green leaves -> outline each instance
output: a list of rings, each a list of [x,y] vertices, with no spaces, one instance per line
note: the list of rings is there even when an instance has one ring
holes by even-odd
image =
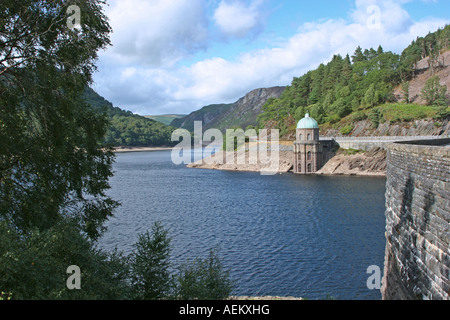
[[[30,233],[35,228],[45,230],[52,227],[67,216],[77,217],[85,232],[94,239],[99,235],[102,224],[118,204],[105,196],[105,190],[109,188],[107,181],[112,174],[111,166],[114,154],[107,150],[100,150],[98,146],[106,132],[107,118],[103,114],[96,112],[82,100],[83,89],[90,83],[98,50],[109,45],[109,34],[111,30],[102,11],[102,1],[90,0],[77,2],[80,7],[82,18],[81,30],[72,30],[67,27],[66,2],[28,0],[24,1],[2,1],[0,5],[0,54],[0,169],[0,219],[6,220],[24,233]]]
[[[233,287],[233,283],[229,277],[229,271],[223,265],[218,255],[217,249],[211,249],[206,259],[197,259],[192,262],[183,264],[179,269],[179,273],[176,277],[177,284],[176,291],[176,295],[179,299],[186,300],[191,300],[195,299],[204,300],[221,300],[229,297]]]
[[[215,300],[229,298],[233,287],[229,271],[224,267],[217,249],[211,249],[208,256],[204,259],[197,258],[193,261],[188,261],[177,268],[174,267],[170,261],[170,239],[166,230],[157,222],[153,226],[151,231],[140,235],[138,242],[134,245],[134,249],[130,256],[131,278],[131,283],[133,295],[133,299],[146,300],[169,299],[176,299],[191,300],[195,299],[206,300]],[[178,269],[177,273],[171,273],[170,269]]]
[[[426,101],[427,105],[447,106],[448,104],[446,95],[447,89],[446,85],[440,85],[440,79],[437,75],[428,79],[425,84],[424,88],[422,90],[422,98]]]
[[[162,145],[167,146],[173,145],[171,139],[171,135],[175,128],[147,118],[120,109],[116,107],[99,95],[88,86],[83,93],[83,98],[98,114],[104,114],[108,121],[105,133],[100,139],[102,145],[117,146],[158,146]]]
[[[109,254],[95,249],[92,242],[86,237],[82,235],[78,226],[74,221],[64,221],[44,231],[33,229],[26,238],[18,232],[12,229],[4,222],[0,222],[0,286],[1,290],[12,293],[12,299],[116,299],[127,298],[129,288],[125,278],[128,273],[128,267],[123,256],[115,252]],[[69,290],[66,286],[67,275],[66,270],[69,265],[76,265],[80,267],[81,271],[82,290]]]
[[[132,274],[131,279],[131,283],[135,293],[135,299],[144,300],[155,300],[168,297],[171,289],[171,276],[169,271],[170,239],[167,232],[160,223],[155,223],[152,228],[152,233],[147,232],[139,236],[138,242],[134,245],[134,249],[130,259]]]
[[[79,226],[75,220],[67,219],[44,231],[34,229],[26,236],[13,229],[4,221],[0,221],[0,290],[6,292],[2,297],[21,300],[38,299],[92,299],[101,300],[122,299],[145,300],[170,299],[224,299],[230,296],[233,284],[229,276],[229,271],[224,267],[216,249],[212,250],[205,259],[195,259],[192,263],[188,261],[180,266],[174,266],[170,259],[170,240],[167,230],[158,222],[154,224],[151,230],[139,235],[138,240],[128,256],[116,250],[108,252],[97,249],[92,241],[82,233]],[[81,273],[81,290],[69,290],[65,284],[69,276],[66,271],[70,265],[79,266]]]

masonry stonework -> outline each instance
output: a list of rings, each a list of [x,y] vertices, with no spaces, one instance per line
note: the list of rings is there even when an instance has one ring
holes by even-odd
[[[408,300],[413,299],[433,299],[448,300],[450,296],[450,152],[450,139],[433,141],[423,141],[389,144],[387,149],[386,220],[386,251],[383,282],[381,290],[383,299],[387,300],[396,299]]]

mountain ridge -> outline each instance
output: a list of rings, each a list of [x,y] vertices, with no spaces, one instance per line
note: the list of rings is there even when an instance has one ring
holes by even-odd
[[[223,104],[212,104],[195,111],[185,117],[173,120],[170,125],[175,127],[182,128],[193,131],[194,127],[194,121],[202,121],[203,130],[214,128],[223,131],[227,129],[236,127],[245,128],[249,126],[258,126],[257,116],[262,112],[263,105],[271,98],[279,98],[286,87],[282,86],[275,86],[266,88],[258,88],[251,91],[233,103]]]

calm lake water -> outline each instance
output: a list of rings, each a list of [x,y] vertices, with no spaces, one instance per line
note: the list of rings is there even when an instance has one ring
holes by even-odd
[[[115,247],[128,253],[137,239],[139,233],[149,230],[155,221],[160,221],[169,232],[172,239],[172,256],[175,264],[207,255],[210,248],[219,246],[219,253],[236,283],[234,295],[271,295],[303,297],[310,299],[321,299],[331,296],[337,299],[381,299],[380,290],[368,290],[366,283],[369,276],[366,272],[369,265],[377,265],[383,270],[385,242],[385,225],[384,206],[385,178],[329,176],[303,176],[291,174],[263,176],[258,173],[229,172],[187,168],[183,165],[176,166],[171,162],[170,151],[118,153],[114,167],[115,175],[111,180],[110,195],[123,204],[107,224],[108,230],[100,241],[101,247],[109,250]]]

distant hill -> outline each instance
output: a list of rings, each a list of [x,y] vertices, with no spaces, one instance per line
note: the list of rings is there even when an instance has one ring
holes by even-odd
[[[162,123],[168,125],[170,125],[173,120],[176,119],[181,118],[187,116],[184,114],[169,114],[165,115],[147,115],[143,117],[145,117]]]
[[[110,125],[104,139],[103,144],[115,146],[169,146],[174,144],[171,141],[171,135],[175,128],[156,121],[113,106],[113,104],[101,96],[92,89],[88,87],[84,93],[84,100],[99,112],[107,115],[110,121]]]
[[[204,107],[182,118],[175,119],[171,122],[171,126],[185,129],[190,131],[194,131],[194,121],[202,121],[203,129],[208,126],[212,122],[221,115],[228,111],[232,106],[232,104],[213,104]]]
[[[257,117],[262,111],[262,106],[270,99],[279,98],[286,87],[273,87],[269,88],[262,88],[253,90],[234,103],[228,104],[215,104],[206,106],[182,118],[176,119],[172,121],[171,125],[193,131],[194,127],[194,121],[202,121],[203,131],[212,128],[216,128],[222,131],[229,129],[238,127],[244,129],[248,126],[255,126],[258,124]]]

